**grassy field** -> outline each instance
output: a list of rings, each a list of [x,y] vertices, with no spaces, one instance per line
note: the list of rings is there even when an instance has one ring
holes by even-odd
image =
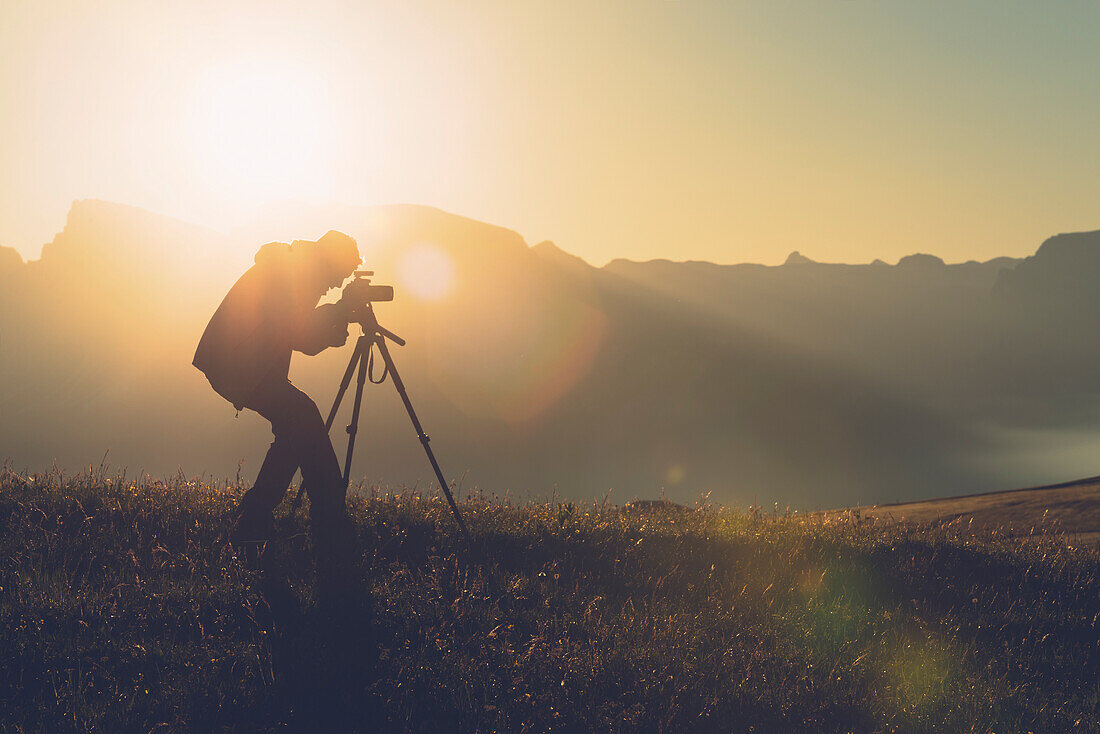
[[[647,732],[900,731],[1100,731],[1100,553],[1053,535],[1032,535],[1026,543],[1007,533],[962,523],[921,526],[862,515],[776,515],[711,508],[580,506],[553,503],[516,506],[480,496],[462,503],[475,543],[465,549],[440,498],[376,492],[352,502],[362,560],[354,580],[360,597],[340,608],[317,607],[305,521],[284,514],[259,570],[247,566],[226,541],[237,488],[180,480],[138,483],[101,472],[78,477],[22,476],[6,470],[0,477],[0,726],[7,731],[643,731]]]

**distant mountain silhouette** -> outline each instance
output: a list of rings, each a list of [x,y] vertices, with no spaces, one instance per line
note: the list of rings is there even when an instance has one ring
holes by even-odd
[[[1100,289],[1096,288],[1100,276],[1100,231],[1060,234],[1045,240],[1034,255],[1025,259],[1012,271],[1001,274],[997,288],[1006,297],[1030,301],[1067,304],[1084,300],[1100,300]]]
[[[23,259],[19,252],[11,247],[0,246],[0,272],[13,269],[23,264]]]
[[[784,263],[786,265],[809,264],[817,264],[813,260],[804,256],[799,251],[792,251]]]
[[[251,480],[269,440],[264,421],[246,411],[238,418],[190,365],[191,353],[209,315],[264,241],[315,238],[330,228],[355,235],[378,282],[394,282],[410,249],[430,245],[447,254],[453,266],[453,292],[439,301],[418,299],[398,281],[396,301],[378,306],[381,322],[410,341],[394,354],[446,472],[491,492],[557,492],[571,498],[657,496],[690,503],[703,491],[722,502],[777,501],[805,506],[912,499],[1097,473],[1070,463],[1058,431],[1087,432],[1100,416],[1088,372],[1100,349],[1083,305],[1100,299],[1093,270],[1100,268],[1098,233],[1054,237],[1031,258],[948,264],[931,255],[911,255],[897,264],[841,265],[816,262],[796,252],[781,266],[618,260],[598,269],[547,241],[531,247],[515,232],[422,206],[282,208],[255,226],[224,235],[115,203],[75,202],[63,230],[32,263],[0,249],[0,453],[31,469],[96,463],[108,448],[112,463],[155,473],[236,474]],[[431,472],[389,385],[368,390],[355,474],[392,483],[426,481]],[[331,350],[316,358],[296,357],[291,377],[325,408],[349,354]],[[1021,451],[1020,435],[1043,435]]]

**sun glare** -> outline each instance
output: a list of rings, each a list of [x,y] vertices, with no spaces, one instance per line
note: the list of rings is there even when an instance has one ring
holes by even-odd
[[[215,190],[244,201],[259,201],[275,198],[320,196],[327,193],[326,185],[331,176],[332,129],[328,100],[321,80],[303,70],[280,65],[254,63],[220,68],[211,72],[199,86],[194,104],[191,129],[194,154]]]
[[[438,300],[449,294],[453,285],[453,261],[447,253],[437,246],[425,243],[412,246],[401,255],[397,267],[397,275],[403,288],[422,300]]]

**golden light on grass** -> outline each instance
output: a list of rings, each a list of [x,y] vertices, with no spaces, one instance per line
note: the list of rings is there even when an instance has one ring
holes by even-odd
[[[305,70],[268,60],[218,67],[205,75],[196,87],[189,129],[193,154],[200,172],[212,189],[239,201],[256,202],[273,198],[308,197],[326,194],[327,185],[333,174],[332,154],[335,131],[331,108],[321,79]]]
[[[400,287],[420,300],[438,300],[447,296],[452,291],[454,280],[454,266],[452,258],[441,248],[428,242],[412,246],[401,255],[397,265],[397,275]]]
[[[899,707],[916,711],[935,709],[949,692],[953,671],[950,654],[945,645],[929,636],[917,636],[902,642],[895,653],[895,666],[888,684],[896,693],[896,702]]]

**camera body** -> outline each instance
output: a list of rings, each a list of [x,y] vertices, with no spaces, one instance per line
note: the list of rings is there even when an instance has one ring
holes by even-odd
[[[374,302],[385,302],[392,301],[394,297],[394,291],[392,286],[371,284],[371,279],[374,271],[361,270],[354,273],[354,279],[343,288],[339,303],[349,323],[358,320],[360,312]]]
[[[394,297],[393,286],[388,286],[371,284],[370,278],[374,276],[374,271],[359,270],[353,274],[354,280],[343,288],[341,301],[347,300],[349,304],[357,306],[364,305],[369,302],[383,302],[392,301]]]

